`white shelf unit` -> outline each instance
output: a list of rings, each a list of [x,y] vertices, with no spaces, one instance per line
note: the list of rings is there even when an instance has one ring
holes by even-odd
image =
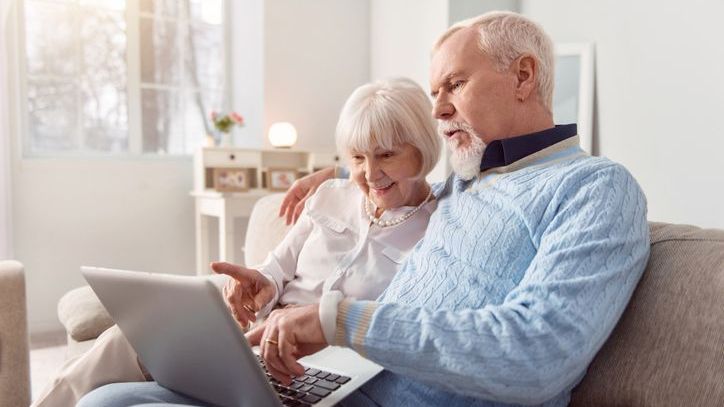
[[[198,150],[194,158],[194,190],[198,192],[214,188],[213,181],[213,168],[249,169],[251,176],[250,189],[264,189],[266,184],[265,175],[269,168],[282,169],[294,169],[302,175],[312,172],[318,169],[335,165],[337,161],[337,155],[333,153],[326,153],[279,149],[275,150],[257,150],[236,148],[211,147]]]
[[[315,153],[293,150],[256,150],[236,148],[214,147],[198,150],[194,158],[194,190],[191,194],[195,201],[196,249],[197,274],[210,274],[208,267],[209,261],[225,261],[239,264],[244,260],[237,257],[237,232],[234,228],[234,220],[239,217],[248,218],[256,201],[264,196],[274,192],[266,188],[265,174],[270,169],[294,169],[300,174],[309,173],[318,169],[335,165],[337,160],[336,153]],[[247,169],[250,173],[250,189],[242,192],[222,192],[214,190],[214,168],[237,169]],[[217,256],[212,256],[209,249],[209,217],[218,217],[218,240],[219,252]]]

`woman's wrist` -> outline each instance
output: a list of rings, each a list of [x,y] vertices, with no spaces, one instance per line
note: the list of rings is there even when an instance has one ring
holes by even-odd
[[[257,317],[262,317],[268,315],[272,310],[278,301],[279,299],[279,291],[275,279],[270,275],[264,272],[260,271],[260,274],[266,278],[269,282],[272,288],[274,293],[270,299],[264,304],[260,308],[257,312]]]

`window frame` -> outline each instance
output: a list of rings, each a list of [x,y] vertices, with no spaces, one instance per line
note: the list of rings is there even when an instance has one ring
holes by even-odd
[[[80,144],[79,148],[72,151],[33,151],[31,147],[31,133],[29,127],[28,86],[28,71],[25,10],[27,0],[18,0],[16,21],[17,27],[17,36],[16,53],[18,72],[17,94],[18,132],[21,159],[64,158],[91,159],[138,159],[163,160],[190,159],[194,153],[160,153],[143,151],[142,114],[142,89],[177,89],[187,94],[191,91],[203,89],[190,86],[182,82],[181,86],[169,85],[142,84],[141,75],[140,23],[142,18],[159,18],[169,21],[187,21],[187,30],[192,23],[188,15],[174,18],[162,17],[140,11],[140,0],[126,0],[125,11],[120,12],[124,15],[126,27],[126,89],[128,124],[128,150],[123,152],[97,151],[83,150],[85,144]],[[226,110],[234,104],[232,89],[231,66],[231,45],[230,24],[231,0],[220,0],[222,4],[222,18],[221,27],[223,42],[222,46],[223,58],[223,74],[221,94],[223,102],[218,108]],[[82,127],[82,110],[79,110],[73,137],[84,143]],[[63,1],[43,0],[30,0],[37,3],[76,4],[78,0]],[[76,36],[75,57],[79,59],[80,36]],[[76,92],[77,104],[81,106],[80,93]],[[82,66],[77,73],[77,77],[82,77]],[[107,9],[101,6],[96,6],[102,9]]]

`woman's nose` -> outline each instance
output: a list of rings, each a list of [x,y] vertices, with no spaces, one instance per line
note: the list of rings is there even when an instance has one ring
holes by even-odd
[[[365,176],[367,181],[373,181],[379,178],[380,173],[380,169],[378,164],[373,160],[368,160],[366,164],[365,171]]]

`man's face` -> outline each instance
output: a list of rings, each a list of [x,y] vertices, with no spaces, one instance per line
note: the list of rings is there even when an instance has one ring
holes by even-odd
[[[467,150],[471,145],[471,137],[478,137],[485,143],[511,136],[515,126],[516,100],[515,92],[517,80],[516,75],[509,70],[498,72],[492,62],[480,50],[478,46],[479,33],[473,28],[466,28],[458,31],[448,38],[433,55],[431,63],[431,89],[434,100],[433,114],[440,122],[440,131],[454,150]]]

